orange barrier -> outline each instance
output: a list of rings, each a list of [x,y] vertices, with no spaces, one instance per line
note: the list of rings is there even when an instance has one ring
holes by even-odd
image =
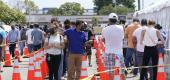
[[[28,72],[27,76],[27,80],[33,80],[34,76],[34,68],[33,57],[30,57],[29,62]]]
[[[157,80],[166,80],[166,74],[164,68],[163,64],[164,66],[163,59],[163,55],[161,54],[159,54],[159,60],[158,64],[159,62],[157,75]]]
[[[35,65],[35,69],[34,78],[33,80],[43,80],[41,70],[40,66],[40,62],[38,61],[36,61],[34,67]]]
[[[23,58],[29,58],[28,46],[27,48],[27,45],[24,49],[24,54]]]
[[[19,69],[19,64],[17,59],[14,60],[14,64],[13,71],[12,80],[21,80]]]

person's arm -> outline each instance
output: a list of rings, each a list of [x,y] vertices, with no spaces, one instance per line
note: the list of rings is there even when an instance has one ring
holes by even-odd
[[[140,44],[143,44],[144,37],[146,30],[143,30],[141,34],[141,37]]]
[[[28,44],[28,32],[26,30],[26,44]]]
[[[136,38],[137,35],[136,30],[135,30],[132,35],[132,41],[135,48],[136,48],[137,42],[137,36]]]
[[[164,40],[161,34],[160,35],[160,31],[157,30],[157,32],[156,30],[157,36],[161,41],[158,42],[158,44],[164,44],[165,41]]]
[[[134,47],[136,48],[137,43],[137,39],[136,36],[133,36],[133,39],[132,39]]]
[[[124,38],[128,38],[129,31],[129,27],[128,27],[125,29]]]

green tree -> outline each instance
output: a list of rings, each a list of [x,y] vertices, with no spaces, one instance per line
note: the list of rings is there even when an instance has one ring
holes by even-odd
[[[127,15],[127,13],[132,12],[133,12],[133,9],[125,7],[126,6],[120,5],[122,6],[117,6],[113,7],[112,4],[107,5],[109,6],[105,6],[99,10],[99,15],[108,15],[109,13],[113,13],[113,12],[118,14],[121,15]]]
[[[35,11],[39,8],[38,7],[33,1],[29,0],[24,0],[24,3],[26,7],[26,12],[24,13],[28,14],[33,11]]]
[[[115,7],[115,5],[117,6],[122,5],[128,8],[135,9],[135,5],[134,4],[135,0],[115,0],[116,2],[116,4],[115,3],[114,5],[112,1],[114,0],[98,0],[94,0],[94,4],[97,6],[95,8],[97,11],[98,14],[99,12],[104,6],[107,6],[111,4],[113,5],[111,6]]]
[[[48,10],[47,14],[58,16],[62,15],[63,11],[60,9],[56,8],[52,8]]]
[[[5,24],[9,24],[13,22],[20,23],[25,22],[25,15],[19,11],[18,11],[14,9],[12,9],[5,4],[0,0],[0,11],[1,9],[0,16],[0,21],[4,22]]]
[[[82,15],[84,12],[84,8],[82,7],[81,6],[79,3],[73,2],[68,2],[66,3],[61,5],[58,10],[60,10],[58,12],[63,15],[67,16],[74,15]]]
[[[98,19],[96,17],[92,17],[92,26],[94,27],[98,25]]]

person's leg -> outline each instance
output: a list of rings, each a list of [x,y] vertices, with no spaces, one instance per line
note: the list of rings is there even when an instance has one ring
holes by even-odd
[[[33,45],[33,50],[36,51],[38,50],[37,45]]]
[[[131,51],[133,52],[132,57],[133,58],[134,66],[137,67],[138,65],[138,56],[137,58],[138,55],[136,50],[134,49]],[[136,76],[138,72],[138,69],[136,68],[133,70],[133,74]]]
[[[31,44],[27,44],[29,54],[30,53],[32,52]]]
[[[22,57],[23,54],[23,50],[25,46],[25,41],[23,41],[19,43],[20,47],[20,53]]]
[[[158,52],[156,48],[156,47],[152,49],[152,66],[154,66],[158,65]],[[154,67],[153,70],[153,80],[156,80],[157,76],[157,67]]]
[[[126,58],[126,49],[128,48],[123,48],[123,57]]]
[[[53,60],[54,62],[52,55],[51,57],[48,53],[46,59],[49,71],[49,80],[53,80],[53,74],[54,70],[53,63],[54,65]]]
[[[82,55],[81,54],[77,54],[75,56],[76,58],[75,62],[76,70],[75,68],[76,72],[76,78],[75,76],[76,79],[74,80],[80,80],[81,71],[82,59]]]
[[[132,57],[132,50],[129,48],[127,48],[125,61],[125,66],[128,67],[129,67],[129,64]]]
[[[142,66],[143,56],[144,53],[143,52],[139,52],[137,55],[137,57],[138,67],[141,66]],[[141,69],[139,69],[139,72],[141,72]]]
[[[66,73],[67,69],[67,56],[66,56],[68,53],[66,48],[62,51],[64,51],[63,58],[63,71],[62,75],[63,77]]]
[[[61,55],[55,55],[54,57],[54,61],[53,65],[54,69],[54,80],[60,80],[62,78],[60,77],[59,79],[58,74],[58,72],[61,60]]]
[[[87,53],[88,63],[89,61],[89,67],[93,66],[91,64],[91,57],[92,53],[90,49]]]
[[[112,70],[115,65],[115,59],[114,61],[115,55],[112,53],[104,53],[105,62],[104,60],[104,62],[106,71],[107,70]],[[114,71],[113,73],[113,71],[109,71],[108,73],[109,79],[107,80],[113,80]]]
[[[12,52],[12,47],[13,47],[11,43],[9,43],[9,51],[12,57],[14,57],[14,54]]]
[[[68,78],[66,79],[70,80],[74,80],[75,76],[75,54],[69,53],[68,60]]]
[[[42,45],[43,44],[39,44],[37,47],[37,50],[41,49]]]
[[[14,59],[15,55],[15,52],[16,44],[14,43],[11,44],[11,50],[12,56]]]
[[[150,56],[150,52],[148,47],[147,47],[145,47],[144,52],[143,59],[142,66],[147,66],[149,62],[151,54]],[[142,68],[140,75],[140,80],[144,80],[146,78],[147,72],[147,68]]]

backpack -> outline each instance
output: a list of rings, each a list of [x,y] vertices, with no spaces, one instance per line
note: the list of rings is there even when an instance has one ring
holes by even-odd
[[[4,43],[3,42],[3,36],[4,35],[0,34],[0,44]]]
[[[21,33],[21,40],[26,40],[26,29],[22,29],[20,35]]]

